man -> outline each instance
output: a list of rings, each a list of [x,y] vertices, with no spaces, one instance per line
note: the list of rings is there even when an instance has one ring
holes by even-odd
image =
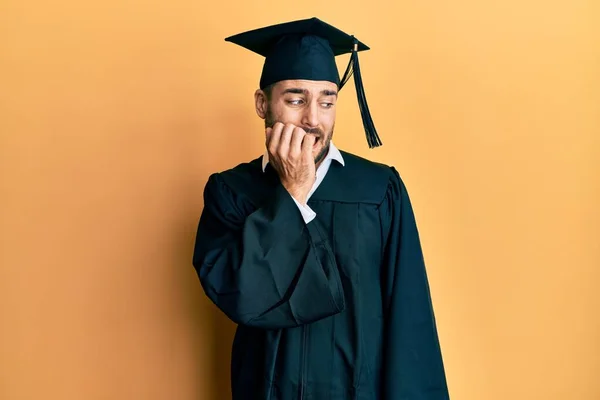
[[[248,31],[227,39],[266,57],[259,88],[255,94],[256,113],[265,120],[265,155],[210,177],[205,189],[205,206],[200,220],[193,261],[206,295],[238,326],[233,345],[231,371],[233,399],[312,400],[334,399],[441,400],[449,397],[419,237],[407,190],[395,168],[371,162],[338,149],[332,144],[338,92],[353,72],[369,146],[374,147],[381,144],[370,118],[363,91],[357,52],[368,48],[358,40],[315,18]],[[340,80],[334,56],[351,52],[350,66]]]

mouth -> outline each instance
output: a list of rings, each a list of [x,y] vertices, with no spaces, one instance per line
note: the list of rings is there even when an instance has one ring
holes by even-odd
[[[320,143],[321,139],[320,135],[309,133],[311,135],[315,138],[314,146],[318,145]]]

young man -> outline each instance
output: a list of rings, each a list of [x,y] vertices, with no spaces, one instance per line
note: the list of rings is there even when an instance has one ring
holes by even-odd
[[[332,144],[338,92],[353,72],[369,146],[381,145],[370,117],[363,92],[357,53],[368,48],[358,40],[315,18],[248,31],[226,39],[266,57],[259,88],[255,94],[255,110],[265,121],[266,154],[254,160],[210,177],[205,189],[205,205],[199,224],[193,261],[206,295],[238,326],[233,346],[231,371],[233,399],[312,400],[382,399],[387,400],[441,400],[449,398],[428,283],[416,224],[406,188],[395,168],[371,162],[338,149]],[[350,66],[341,80],[336,67],[335,55],[351,53]]]

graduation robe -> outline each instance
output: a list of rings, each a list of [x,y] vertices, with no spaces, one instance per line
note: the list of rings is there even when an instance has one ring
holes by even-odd
[[[425,266],[415,219],[406,187],[395,169],[343,152],[345,167],[333,161],[327,174],[308,202],[317,215],[310,223],[305,223],[298,208],[270,165],[263,174],[260,158],[209,177],[204,192],[205,203],[198,227],[193,262],[206,295],[233,321],[238,324],[232,349],[231,380],[233,399],[311,400],[443,400],[449,397]]]

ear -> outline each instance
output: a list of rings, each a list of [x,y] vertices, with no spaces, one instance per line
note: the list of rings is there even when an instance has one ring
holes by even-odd
[[[262,119],[265,119],[267,114],[268,102],[266,95],[263,90],[257,89],[254,95],[255,99],[255,106],[257,115]]]

